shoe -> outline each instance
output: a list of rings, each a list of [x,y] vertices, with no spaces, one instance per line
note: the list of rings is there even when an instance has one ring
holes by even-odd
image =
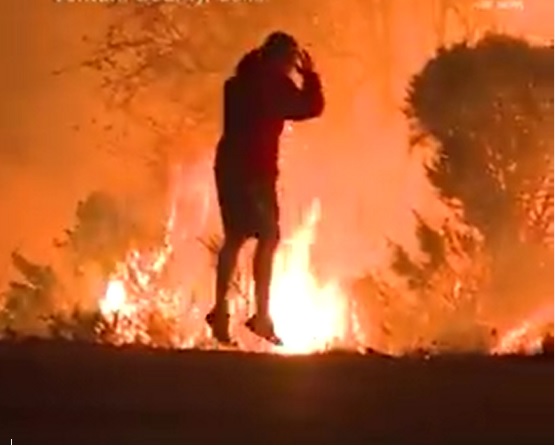
[[[274,345],[278,346],[282,346],[283,344],[282,340],[276,335],[272,321],[269,317],[260,317],[255,315],[248,319],[248,320],[245,324],[248,329],[256,335],[266,340]]]
[[[219,315],[214,309],[206,315],[205,320],[208,325],[211,329],[212,335],[219,343],[232,346],[235,345],[229,334],[229,315],[225,314]]]

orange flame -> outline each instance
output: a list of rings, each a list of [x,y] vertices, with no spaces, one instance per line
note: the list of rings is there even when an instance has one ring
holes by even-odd
[[[127,299],[127,295],[124,282],[119,279],[113,279],[108,283],[104,298],[100,301],[100,310],[103,315],[111,320],[119,313],[124,311]]]
[[[306,220],[290,239],[281,244],[276,256],[271,291],[270,311],[278,333],[285,345],[277,349],[265,348],[280,353],[294,354],[321,352],[333,348],[356,349],[362,344],[358,341],[359,329],[354,309],[338,284],[333,281],[321,284],[311,271],[310,251],[316,237],[315,227],[320,215],[320,202],[314,201]],[[113,327],[114,342],[118,344],[136,342],[151,344],[155,343],[149,330],[149,324],[154,314],[167,323],[163,327],[173,347],[193,346],[199,337],[195,330],[199,326],[189,327],[183,317],[180,298],[190,294],[166,288],[161,278],[172,253],[168,234],[165,246],[156,252],[148,254],[132,251],[109,281],[104,295],[99,304],[102,315]],[[195,313],[197,321],[202,320],[201,308],[210,306],[197,303],[188,310]],[[231,302],[231,317],[237,317],[241,306],[237,300]],[[240,340],[240,345],[247,350],[250,343]],[[169,234],[175,223],[172,217],[168,228]],[[252,291],[254,286],[251,282],[247,287]]]
[[[290,240],[285,243],[278,252],[274,264],[274,277],[271,288],[270,312],[275,324],[277,333],[284,343],[283,352],[292,353],[308,353],[322,351],[335,347],[357,345],[356,335],[357,327],[353,332],[350,321],[351,309],[348,297],[343,294],[338,284],[333,281],[321,285],[311,271],[310,249],[315,240],[315,226],[320,217],[320,203],[314,200],[306,221]]]
[[[554,308],[552,304],[542,308],[514,327],[506,331],[500,338],[490,353],[499,355],[508,354],[534,354],[541,353],[544,337],[549,334],[549,327],[552,322],[552,332],[553,330],[553,324]]]

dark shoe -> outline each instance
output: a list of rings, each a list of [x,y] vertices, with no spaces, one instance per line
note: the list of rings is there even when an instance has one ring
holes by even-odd
[[[214,310],[213,310],[205,316],[205,320],[211,329],[212,335],[218,342],[223,344],[230,345],[235,345],[229,334],[229,315],[225,314],[219,314]]]
[[[248,329],[256,335],[266,340],[274,345],[278,346],[282,346],[283,344],[282,340],[277,336],[274,330],[274,326],[271,319],[267,317],[258,317],[257,315],[253,315],[245,324]]]

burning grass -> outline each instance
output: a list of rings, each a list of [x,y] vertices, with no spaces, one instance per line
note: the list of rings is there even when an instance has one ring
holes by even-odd
[[[414,271],[426,286],[413,291],[414,303],[409,302],[410,290],[384,286],[365,287],[357,292],[341,277],[324,277],[316,273],[312,249],[318,241],[318,226],[321,216],[321,202],[316,198],[307,208],[298,224],[280,246],[275,259],[270,309],[278,333],[285,343],[283,347],[274,347],[254,337],[243,324],[253,310],[253,281],[248,272],[251,261],[239,269],[230,291],[231,330],[242,351],[281,354],[285,355],[322,353],[335,350],[358,352],[377,351],[395,355],[412,353],[437,354],[470,352],[496,355],[515,354],[535,354],[547,349],[547,335],[553,333],[553,304],[542,308],[520,321],[497,330],[488,330],[478,322],[477,297],[470,290],[477,285],[477,277],[458,275],[454,270],[433,268],[435,272],[430,278],[423,270]],[[49,336],[121,345],[139,344],[152,347],[176,349],[219,349],[210,336],[203,318],[212,305],[212,275],[187,274],[196,263],[208,263],[197,270],[206,272],[210,258],[219,247],[215,240],[203,247],[196,238],[199,234],[190,234],[206,257],[188,251],[184,254],[180,236],[184,231],[179,215],[179,200],[174,198],[162,241],[149,249],[131,245],[122,261],[108,262],[111,266],[101,291],[94,295],[94,312],[47,315]],[[14,283],[4,307],[3,316],[15,314],[25,301],[53,305],[60,301],[53,295],[60,291],[51,268],[42,268],[16,255],[17,263],[28,284]],[[369,302],[378,302],[389,311],[383,311],[377,306],[368,306]],[[390,344],[385,338],[395,338],[397,345]]]
[[[253,310],[253,284],[246,268],[240,268],[230,298],[232,333],[244,351],[305,354],[341,349],[360,351],[370,347],[389,353],[420,351],[439,353],[468,351],[497,354],[538,352],[553,332],[553,166],[553,136],[553,47],[536,48],[517,40],[499,36],[472,46],[463,43],[439,52],[410,83],[407,114],[416,130],[411,146],[415,151],[434,148],[435,157],[418,159],[436,191],[433,199],[449,214],[447,228],[438,223],[434,229],[418,216],[404,214],[404,225],[415,231],[421,253],[407,253],[407,244],[384,249],[381,268],[389,270],[387,280],[372,269],[361,296],[355,296],[351,285],[369,264],[367,258],[360,261],[354,278],[334,271],[319,275],[312,257],[314,244],[337,236],[329,257],[349,252],[345,244],[360,251],[377,248],[360,247],[369,235],[386,239],[390,229],[379,226],[353,234],[342,214],[344,201],[356,208],[354,196],[377,194],[378,184],[390,188],[399,179],[380,176],[369,188],[367,178],[378,171],[369,170],[360,151],[346,169],[339,168],[342,155],[334,158],[334,176],[293,227],[286,228],[289,234],[276,255],[271,293],[271,314],[285,346],[277,350],[253,338],[242,325]],[[147,248],[134,243],[144,235],[135,232],[136,225],[101,193],[78,210],[78,227],[69,233],[69,244],[77,257],[86,257],[100,268],[101,291],[92,286],[83,293],[74,292],[74,305],[87,292],[93,299],[88,311],[98,311],[98,317],[49,318],[55,336],[62,332],[74,336],[72,324],[93,327],[92,339],[118,345],[137,344],[171,348],[215,348],[203,320],[213,301],[212,278],[208,259],[192,251],[184,252],[184,233],[201,248],[197,238],[212,227],[206,224],[207,214],[217,209],[211,205],[206,171],[198,178],[182,178],[170,185],[175,195],[163,237]],[[46,310],[71,310],[59,300],[60,284],[52,270],[14,256],[14,264],[28,282],[12,282],[4,303],[4,326],[10,328],[20,312],[25,323],[31,322]],[[321,203],[335,207],[341,223],[319,240],[318,232]],[[183,221],[176,217],[180,207],[180,195],[199,188],[203,196]],[[295,198],[306,203],[301,193],[307,182],[307,166],[313,165],[309,158],[288,164],[301,166]],[[337,185],[350,183],[349,192],[327,202]],[[373,214],[393,204],[380,200],[370,201]],[[328,140],[316,138],[309,142],[316,147],[337,147]],[[290,131],[285,145],[306,146]],[[461,66],[474,66],[473,76],[462,75]],[[396,226],[398,214],[392,214],[386,225]],[[344,135],[338,140],[343,147],[352,145]],[[388,147],[392,144],[377,144],[373,133],[372,145]],[[368,110],[364,110],[362,119],[367,127]],[[358,181],[348,177],[355,168]],[[497,307],[490,315],[485,304]],[[345,176],[335,175],[337,171],[350,172]]]
[[[256,341],[242,328],[242,322],[248,315],[253,299],[253,285],[251,279],[240,279],[231,298],[232,331],[244,350],[271,351],[287,354],[308,354],[332,349],[361,350],[364,346],[360,338],[360,330],[354,305],[335,280],[323,281],[313,274],[311,260],[311,249],[316,237],[316,227],[320,214],[319,201],[314,201],[300,227],[280,246],[275,259],[270,308],[277,332],[284,342],[284,346],[275,348]],[[195,303],[188,291],[179,284],[175,287],[168,287],[163,280],[165,270],[171,262],[173,249],[168,236],[164,247],[147,255],[134,251],[119,265],[107,284],[106,291],[99,304],[103,316],[113,327],[112,342],[123,344],[137,342],[156,346],[163,337],[165,345],[177,348],[199,347],[210,343],[207,330],[203,323],[204,310],[211,305],[209,297],[202,303]],[[172,232],[172,224],[167,227]]]
[[[338,349],[363,352],[369,347],[369,327],[362,324],[362,311],[353,295],[345,290],[337,278],[325,280],[315,274],[311,257],[311,248],[316,243],[318,223],[321,215],[320,201],[314,200],[306,212],[302,222],[280,246],[275,259],[270,310],[278,333],[285,345],[279,348],[270,346],[253,338],[242,325],[253,309],[253,284],[250,275],[238,274],[230,293],[230,305],[232,320],[232,331],[242,350],[283,354],[307,354],[324,352]],[[174,248],[170,242],[176,223],[171,219],[163,247],[148,253],[132,251],[108,281],[105,294],[100,298],[99,305],[103,317],[111,328],[110,342],[117,344],[137,343],[174,348],[218,348],[211,340],[203,321],[206,312],[212,303],[211,293],[206,290],[202,296],[194,296],[181,281],[173,282],[164,279],[174,261]],[[512,354],[535,354],[543,351],[543,343],[551,332],[550,324],[553,320],[553,306],[549,305],[540,309],[517,324],[500,330],[478,330],[477,314],[469,309],[462,295],[466,292],[462,279],[451,275],[455,285],[449,287],[449,296],[445,296],[449,309],[444,311],[445,329],[438,328],[436,335],[442,338],[423,345],[415,345],[408,350],[423,350],[435,355],[454,351],[472,351],[497,355]],[[376,324],[382,323],[378,317],[366,317]],[[449,337],[458,337],[458,345],[452,344]],[[432,314],[424,314],[425,319],[429,320]],[[431,293],[439,292],[438,285]]]

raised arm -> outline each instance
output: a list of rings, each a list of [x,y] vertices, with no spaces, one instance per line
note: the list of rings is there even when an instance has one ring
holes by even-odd
[[[284,81],[283,91],[279,91],[277,99],[280,105],[280,110],[283,118],[297,121],[309,119],[317,117],[321,115],[324,109],[324,98],[320,79],[317,73],[311,70],[305,70],[300,72],[303,78],[302,87],[298,88],[292,80],[288,78]]]

